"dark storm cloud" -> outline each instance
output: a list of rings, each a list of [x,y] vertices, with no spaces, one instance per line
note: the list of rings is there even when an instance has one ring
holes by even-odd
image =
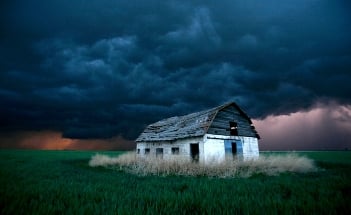
[[[254,121],[256,128],[261,131],[262,139],[260,142],[260,149],[263,150],[331,150],[342,150],[351,148],[351,135],[350,131],[351,127],[351,105],[340,105],[331,103],[327,104],[317,104],[311,109],[307,111],[302,111],[288,115],[270,116],[262,120],[256,120]]]
[[[0,73],[0,112],[2,130],[51,129],[62,131],[64,136],[77,138],[122,136],[133,139],[147,124],[165,117],[183,114],[215,106],[228,101],[235,101],[253,117],[290,113],[307,108],[319,101],[332,100],[342,104],[350,104],[351,60],[351,27],[350,3],[345,1],[310,0],[278,1],[184,1],[115,1],[111,0],[75,1],[35,1],[17,0],[4,3],[1,10]]]

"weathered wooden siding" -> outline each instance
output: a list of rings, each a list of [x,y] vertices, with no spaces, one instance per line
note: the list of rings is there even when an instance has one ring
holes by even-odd
[[[238,136],[258,137],[257,136],[257,134],[254,128],[250,119],[239,110],[233,106],[229,106],[219,111],[213,120],[207,132],[208,134],[212,134],[230,136],[230,128],[229,123],[230,121],[235,122],[237,123],[238,129]]]

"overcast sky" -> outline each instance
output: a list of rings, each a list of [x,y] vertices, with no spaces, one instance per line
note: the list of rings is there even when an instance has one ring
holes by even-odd
[[[30,131],[50,131],[62,134],[64,138],[93,139],[117,137],[134,140],[146,125],[166,117],[185,114],[217,106],[233,100],[250,116],[255,119],[265,149],[334,149],[351,148],[351,2],[347,0],[223,0],[219,1],[133,0],[4,0],[0,5],[0,134],[4,137]],[[305,125],[312,120],[315,124]],[[304,140],[301,136],[309,137]]]

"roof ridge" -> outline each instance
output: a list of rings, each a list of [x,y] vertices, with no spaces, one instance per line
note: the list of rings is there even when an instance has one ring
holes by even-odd
[[[189,113],[187,114],[174,116],[162,119],[151,124],[148,126],[156,124],[160,122],[166,121],[173,118],[175,119],[178,118],[185,118],[187,116],[200,114],[200,115],[205,113],[208,112],[213,111],[213,110],[218,108],[222,106],[224,105],[221,105],[221,106],[213,107],[215,108],[205,109],[200,111]]]

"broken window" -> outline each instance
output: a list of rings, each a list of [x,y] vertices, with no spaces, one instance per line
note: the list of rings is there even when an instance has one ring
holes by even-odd
[[[150,148],[145,148],[144,154],[149,154],[150,152]]]
[[[159,158],[163,158],[163,148],[156,148],[156,157]]]
[[[229,121],[230,127],[230,135],[233,136],[238,136],[238,129],[237,131],[238,128],[237,123],[232,121],[230,123]]]
[[[179,153],[179,147],[173,147],[172,146],[171,151],[173,155],[178,155]]]

